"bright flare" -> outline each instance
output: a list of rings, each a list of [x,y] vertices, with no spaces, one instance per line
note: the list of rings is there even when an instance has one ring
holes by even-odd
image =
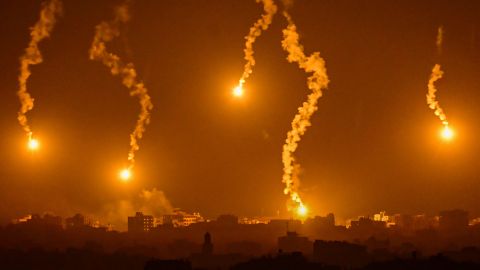
[[[28,144],[28,148],[33,151],[38,149],[39,148],[39,144],[38,140],[31,138],[30,140],[29,138]]]
[[[244,93],[244,91],[241,85],[238,85],[238,86],[234,88],[232,92],[235,97],[242,97]]]
[[[126,182],[127,181],[131,178],[131,171],[128,169],[123,169],[120,173],[120,175],[119,175],[122,180]]]
[[[303,217],[307,215],[308,213],[308,208],[306,208],[306,206],[302,204],[298,207],[297,212],[298,215]]]
[[[448,126],[445,126],[441,133],[442,138],[445,140],[450,140],[454,137],[454,133],[452,129]]]

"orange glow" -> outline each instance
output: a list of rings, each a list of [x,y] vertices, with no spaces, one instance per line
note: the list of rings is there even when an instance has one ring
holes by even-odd
[[[119,175],[122,181],[127,182],[129,181],[132,175],[130,169],[123,169],[120,173]]]
[[[30,138],[28,142],[28,145],[27,145],[30,150],[34,151],[38,149],[39,147],[39,141],[36,139]]]
[[[242,97],[244,93],[244,90],[242,86],[240,85],[239,85],[232,90],[232,94],[236,97]]]
[[[445,126],[441,132],[441,135],[443,139],[448,141],[453,139],[454,135],[454,133],[452,129],[448,126]]]
[[[308,209],[305,205],[301,204],[297,209],[297,214],[301,217],[305,217],[308,213]]]

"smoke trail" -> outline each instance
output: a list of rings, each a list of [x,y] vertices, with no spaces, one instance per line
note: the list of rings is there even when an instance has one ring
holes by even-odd
[[[149,124],[150,120],[150,112],[153,108],[150,97],[147,92],[147,90],[143,83],[137,79],[137,74],[135,69],[133,63],[126,64],[121,61],[120,57],[106,50],[106,43],[119,36],[120,32],[119,28],[121,24],[127,23],[130,19],[128,1],[115,9],[115,16],[113,20],[109,22],[103,22],[96,26],[96,33],[90,51],[90,59],[102,61],[110,70],[113,75],[120,75],[122,78],[122,82],[130,91],[130,95],[138,97],[141,109],[136,122],[136,126],[130,136],[130,149],[128,155],[129,169],[133,168],[135,160],[135,152],[139,149],[138,140],[141,139],[145,130],[145,126]]]
[[[437,36],[436,41],[437,51],[439,55],[442,53],[443,35],[444,35],[443,26],[439,26],[437,32]]]
[[[430,108],[430,109],[434,110],[435,115],[440,119],[445,127],[448,127],[448,122],[445,114],[436,99],[436,94],[437,90],[435,86],[435,82],[443,77],[444,72],[441,70],[441,66],[436,63],[432,70],[428,84],[428,92],[426,96],[427,102]],[[441,54],[443,41],[443,26],[439,26],[437,33],[437,37],[436,41],[437,51],[439,55]]]
[[[245,38],[246,40],[244,52],[245,54],[244,59],[247,61],[244,67],[244,71],[239,81],[239,85],[237,87],[241,89],[246,80],[250,75],[252,73],[252,69],[255,64],[253,45],[257,37],[261,36],[262,30],[266,31],[272,22],[273,17],[277,11],[277,7],[273,0],[256,0],[257,3],[262,2],[264,6],[264,13],[261,18],[257,20],[253,26],[250,29],[248,34]]]
[[[284,193],[290,197],[297,210],[305,207],[298,192],[299,181],[298,176],[299,166],[296,162],[294,154],[303,135],[311,124],[310,119],[313,114],[317,109],[317,104],[318,100],[322,95],[322,90],[327,88],[329,81],[326,70],[324,59],[321,58],[319,52],[315,52],[308,57],[304,55],[303,47],[299,42],[299,35],[296,30],[296,26],[293,22],[291,17],[285,10],[283,13],[288,22],[287,28],[283,30],[282,48],[288,53],[287,61],[292,62],[296,62],[300,68],[305,70],[306,73],[312,73],[308,80],[308,88],[312,91],[308,96],[307,101],[300,107],[291,124],[292,128],[287,134],[287,138],[283,147],[282,160],[284,165],[282,182],[285,183]]]
[[[30,65],[35,65],[44,62],[40,51],[38,45],[42,40],[50,36],[56,22],[57,16],[62,15],[62,3],[58,0],[51,0],[42,4],[42,9],[40,13],[40,17],[36,24],[31,29],[30,35],[31,39],[29,45],[25,50],[25,54],[20,57],[20,74],[18,78],[19,82],[19,89],[17,92],[21,105],[17,118],[24,131],[27,133],[29,140],[32,140],[32,132],[27,120],[26,113],[34,108],[34,100],[27,91],[27,81],[31,74]]]
[[[435,115],[441,120],[444,126],[448,126],[448,122],[442,108],[440,107],[435,94],[437,90],[435,86],[435,82],[443,77],[444,72],[441,70],[441,66],[439,64],[435,64],[435,66],[433,67],[431,75],[428,84],[428,94],[426,95],[427,101],[428,106],[429,105],[430,109],[434,110]]]

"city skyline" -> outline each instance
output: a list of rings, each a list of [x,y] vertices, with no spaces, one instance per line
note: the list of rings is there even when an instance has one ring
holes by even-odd
[[[29,218],[19,220],[6,226],[0,226],[0,256],[24,257],[21,263],[10,257],[4,257],[5,265],[33,265],[50,268],[60,263],[65,267],[71,267],[75,264],[82,265],[82,269],[109,269],[130,260],[125,269],[149,269],[149,264],[190,264],[193,269],[230,269],[246,264],[247,269],[266,269],[255,265],[258,260],[288,260],[292,256],[306,263],[318,263],[339,269],[350,267],[357,269],[369,269],[375,263],[391,264],[398,263],[423,264],[427,261],[441,259],[437,264],[445,269],[477,269],[479,261],[480,218],[470,221],[467,211],[457,209],[439,212],[438,216],[430,217],[423,215],[387,215],[383,212],[374,215],[373,219],[363,217],[353,221],[349,226],[338,225],[333,214],[311,218],[304,221],[288,219],[272,219],[267,222],[249,223],[233,215],[220,215],[214,220],[202,220],[198,214],[187,215],[177,220],[186,223],[176,223],[174,215],[165,215],[162,222],[157,224],[152,216],[138,212],[128,218],[128,232],[119,232],[92,222],[80,214],[65,218],[51,215],[33,215]],[[319,264],[314,269],[323,269]],[[433,269],[424,265],[423,269]],[[295,268],[303,269],[303,265]],[[102,257],[101,262],[95,261]]]

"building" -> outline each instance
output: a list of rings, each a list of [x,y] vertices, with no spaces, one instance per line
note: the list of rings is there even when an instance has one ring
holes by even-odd
[[[204,235],[204,241],[202,245],[201,253],[196,253],[192,254],[189,258],[193,269],[231,269],[233,265],[235,265],[241,262],[246,261],[247,258],[240,254],[214,254],[213,250],[214,248],[212,241],[211,235],[208,231]]]
[[[238,220],[239,224],[251,225],[258,224],[267,224],[270,222],[270,218],[266,217],[256,217],[252,218],[246,217],[244,217]]]
[[[455,210],[444,211],[440,212],[439,223],[439,229],[444,232],[457,232],[467,230],[469,223],[469,216],[467,211],[457,209]]]
[[[154,220],[153,216],[149,215],[145,215],[141,212],[136,212],[136,216],[128,217],[128,232],[134,232],[136,233],[141,232],[145,232],[149,231],[153,228]]]
[[[66,228],[75,228],[82,227],[88,225],[89,225],[86,218],[81,214],[76,214],[72,217],[66,218],[65,220],[65,224]]]
[[[284,230],[291,231],[300,231],[302,227],[302,223],[300,220],[286,219],[273,219],[268,223],[268,227],[275,231],[279,230],[280,231],[286,231]]]
[[[470,219],[469,226],[471,226],[480,225],[480,217],[476,217],[478,218],[475,218],[471,220]]]
[[[60,216],[56,216],[49,214],[45,214],[43,217],[43,222],[46,224],[52,225],[60,227],[62,227],[62,218]]]
[[[337,265],[347,269],[352,268],[356,268],[364,266],[368,262],[368,258],[367,247],[359,245],[345,242],[335,241],[329,241],[315,240],[313,247],[313,257],[315,261],[323,263],[329,265]]]
[[[304,254],[311,254],[312,252],[312,242],[307,239],[309,238],[305,237],[299,236],[299,234],[295,232],[290,232],[288,230],[286,236],[279,237],[278,240],[278,245],[279,251],[284,252],[292,253],[295,252],[300,252]]]
[[[17,219],[15,219],[11,222],[14,224],[25,224],[44,225],[48,225],[62,227],[62,219],[60,216],[56,216],[49,214],[45,214],[42,218],[40,215],[36,214],[31,214]]]
[[[223,214],[218,216],[216,221],[218,224],[225,225],[237,225],[238,223],[238,217],[234,215],[227,214]]]
[[[372,219],[369,217],[361,217],[357,220],[352,220],[350,223],[350,227],[351,229],[360,228],[367,228],[382,229],[386,228],[386,223],[385,221]]]
[[[410,233],[422,230],[424,230],[438,227],[438,219],[433,217],[429,217],[424,214],[408,215],[410,214],[397,214],[392,217],[393,223],[395,224],[395,228],[399,229],[405,233]]]
[[[186,227],[191,225],[192,224],[196,223],[205,222],[205,220],[201,215],[200,213],[196,212],[192,214],[182,211],[179,209],[175,209],[173,213],[174,214],[163,215],[156,223],[157,227],[159,225],[169,225],[175,227]]]
[[[32,215],[30,214],[19,218],[13,219],[12,222],[14,224],[18,224],[25,223],[32,219]]]
[[[321,228],[325,228],[334,227],[335,225],[335,218],[333,214],[331,213],[324,217],[320,216],[315,216],[314,218],[310,218],[305,221],[304,225],[306,225],[312,227]]]
[[[202,255],[207,256],[212,255],[213,253],[213,245],[211,240],[211,236],[209,232],[206,232],[204,236],[204,242],[202,246]]]
[[[191,214],[187,213],[182,213],[182,220],[179,224],[179,226],[191,226],[189,225],[196,223],[203,222],[206,220],[199,214],[201,213],[195,213]]]

